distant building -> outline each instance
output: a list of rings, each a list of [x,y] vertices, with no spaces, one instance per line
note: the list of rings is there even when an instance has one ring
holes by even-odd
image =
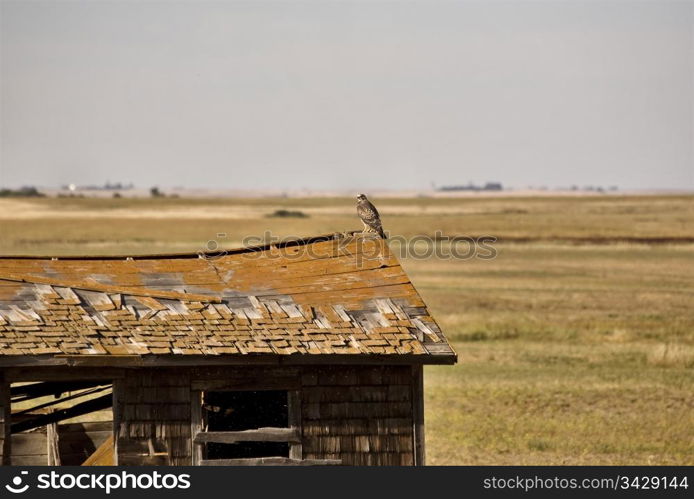
[[[127,184],[120,182],[110,183],[112,182],[108,181],[103,185],[93,185],[95,184],[78,186],[73,183],[67,185],[63,185],[60,187],[64,190],[74,191],[79,190],[92,190],[101,191],[99,190],[109,191],[130,190],[134,188],[134,184],[132,182]]]
[[[503,187],[501,183],[497,182],[488,182],[483,186],[478,186],[472,183],[466,185],[462,185],[442,186],[436,190],[446,192],[455,191],[502,191]]]

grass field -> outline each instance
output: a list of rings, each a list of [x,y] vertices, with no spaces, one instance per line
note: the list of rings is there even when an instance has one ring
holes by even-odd
[[[403,264],[459,354],[459,364],[425,369],[427,458],[431,464],[694,464],[694,196],[626,196],[548,197],[500,197],[389,199],[377,200],[387,231],[407,237],[436,234],[498,237],[495,260],[402,259]],[[45,199],[0,199],[0,254],[127,254],[199,251],[213,239],[222,247],[236,247],[246,235],[261,235],[267,229],[277,236],[301,236],[360,229],[351,199]],[[292,220],[266,217],[281,208],[302,211],[310,217]]]

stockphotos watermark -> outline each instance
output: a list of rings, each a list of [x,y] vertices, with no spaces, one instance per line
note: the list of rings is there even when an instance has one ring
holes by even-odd
[[[418,235],[411,237],[388,234],[387,244],[391,252],[401,259],[426,260],[432,258],[444,260],[469,260],[473,259],[492,260],[497,257],[498,251],[494,245],[497,241],[496,236],[484,235],[475,237],[467,236],[450,236],[436,230],[432,235]],[[294,236],[277,237],[270,230],[261,235],[246,236],[240,244],[249,250],[240,254],[242,258],[252,259],[262,257],[267,258],[302,259],[306,257],[313,258],[325,258],[326,247],[309,244],[299,244],[302,238]],[[335,256],[355,256],[357,263],[381,256],[381,246],[372,242],[381,238],[376,235],[357,233],[338,234],[325,240]],[[203,250],[198,253],[202,259],[217,259],[227,255],[231,252],[220,248],[227,237],[227,233],[217,233],[215,238],[208,241]],[[261,251],[268,247],[273,248],[271,252]]]
[[[136,490],[160,490],[189,489],[191,485],[190,474],[161,473],[157,471],[142,473],[131,473],[126,471],[106,473],[76,473],[51,471],[47,473],[40,473],[32,476],[26,469],[18,472],[5,487],[8,492],[19,495],[32,489],[56,491],[61,490],[72,490],[76,489],[102,491],[109,495],[112,491],[125,489]]]

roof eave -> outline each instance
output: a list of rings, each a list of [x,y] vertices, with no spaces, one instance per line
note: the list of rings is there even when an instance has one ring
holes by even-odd
[[[365,355],[343,354],[319,354],[273,355],[269,354],[227,355],[95,355],[58,355],[0,356],[0,368],[11,367],[39,367],[43,366],[88,367],[162,367],[224,365],[289,365],[294,366],[305,365],[454,365],[457,361],[457,355],[453,354],[419,355],[391,355],[369,354]]]

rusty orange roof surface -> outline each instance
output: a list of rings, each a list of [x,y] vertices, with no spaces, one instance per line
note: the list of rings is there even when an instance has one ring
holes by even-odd
[[[454,362],[456,355],[384,239],[357,235],[328,236],[220,253],[129,257],[0,258],[0,357],[7,361],[16,356],[172,356],[191,355],[206,356],[266,354],[306,358],[311,355],[394,356],[407,355],[419,362]]]

